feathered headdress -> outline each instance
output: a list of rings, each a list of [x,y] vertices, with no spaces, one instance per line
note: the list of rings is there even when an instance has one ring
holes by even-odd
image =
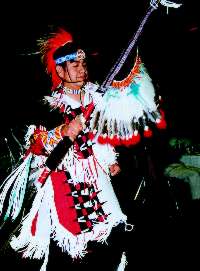
[[[56,72],[56,64],[53,56],[57,49],[66,44],[73,41],[73,39],[70,33],[61,28],[59,28],[58,32],[54,33],[51,33],[49,37],[47,38],[42,38],[38,40],[38,44],[40,48],[41,57],[42,61],[46,67],[46,72],[51,76],[52,84],[52,90],[53,90],[61,83],[61,79],[58,76]]]

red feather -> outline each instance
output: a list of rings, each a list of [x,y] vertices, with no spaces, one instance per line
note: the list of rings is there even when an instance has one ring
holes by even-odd
[[[46,40],[39,40],[40,52],[41,50],[42,56],[42,60],[46,67],[46,69],[47,73],[51,75],[52,85],[52,90],[53,90],[61,83],[61,79],[58,76],[56,70],[56,65],[53,56],[56,50],[67,43],[73,41],[73,39],[70,33],[61,28],[60,28],[57,33],[52,33],[50,37]]]

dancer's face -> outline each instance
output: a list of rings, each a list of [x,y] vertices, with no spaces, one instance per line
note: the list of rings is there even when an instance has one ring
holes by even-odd
[[[85,60],[86,59],[84,59],[80,60],[66,61],[64,66],[57,66],[57,70],[58,74],[61,78],[63,82],[63,84],[70,87],[70,86],[74,86],[81,87],[86,81],[88,77],[88,73],[87,66]]]

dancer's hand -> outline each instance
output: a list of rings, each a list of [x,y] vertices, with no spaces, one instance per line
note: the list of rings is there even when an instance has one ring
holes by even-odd
[[[67,125],[68,124],[64,125],[63,124],[62,130],[61,132],[63,136],[68,136],[72,142],[76,139],[77,136],[83,128],[83,126],[79,116],[78,116],[73,120]]]

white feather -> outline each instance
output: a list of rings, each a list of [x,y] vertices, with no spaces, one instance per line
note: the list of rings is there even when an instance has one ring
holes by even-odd
[[[155,100],[155,92],[153,84],[151,79],[143,67],[141,65],[141,70],[139,74],[135,77],[133,82],[127,87],[122,88],[118,89],[111,87],[107,90],[103,97],[96,106],[96,107],[92,116],[91,129],[97,129],[97,134],[102,134],[105,129],[105,123],[107,129],[106,133],[110,136],[116,134],[121,137],[129,138],[134,132],[134,125],[144,125],[139,121],[141,118],[145,119],[145,114],[148,118],[148,120],[155,122],[156,118],[159,114]],[[99,115],[97,126],[96,127],[95,118]]]
[[[124,251],[122,254],[121,261],[117,269],[117,271],[124,271],[126,266],[128,263],[126,259],[126,255]]]
[[[19,167],[16,168],[6,179],[3,183],[0,188],[2,191],[0,195],[0,213],[2,213],[2,211],[4,204],[5,199],[8,194],[8,193],[11,188],[11,191],[9,197],[9,203],[5,216],[5,218],[9,217],[13,220],[15,220],[19,213],[21,209],[27,184],[29,174],[30,164],[32,158],[32,154],[30,153]]]

